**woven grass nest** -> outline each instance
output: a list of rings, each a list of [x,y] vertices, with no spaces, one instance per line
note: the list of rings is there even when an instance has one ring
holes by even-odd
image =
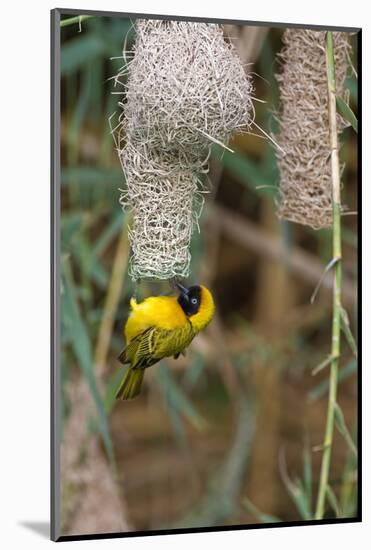
[[[332,195],[328,108],[327,76],[325,46],[325,31],[316,31],[301,29],[287,29],[283,36],[284,47],[280,55],[282,62],[282,71],[276,76],[280,86],[280,111],[277,116],[280,128],[280,133],[277,140],[281,148],[276,151],[280,176],[279,216],[284,219],[313,227],[317,229],[332,226]],[[336,79],[337,95],[347,100],[344,87],[347,72],[350,47],[348,33],[334,32],[334,50],[336,69]],[[338,114],[337,125],[339,134],[347,124],[342,117]]]
[[[119,124],[117,145],[119,155],[126,178],[126,186],[119,200],[124,208],[132,211],[133,221],[130,231],[131,249],[130,272],[132,279],[169,279],[175,277],[188,277],[190,269],[189,246],[193,230],[197,226],[202,207],[204,189],[200,176],[208,171],[208,160],[212,143],[226,144],[234,133],[248,130],[253,120],[252,81],[245,72],[234,46],[224,40],[222,27],[213,24],[149,20],[138,20],[136,24],[136,39],[133,57],[128,66],[125,98],[120,104],[122,108]]]

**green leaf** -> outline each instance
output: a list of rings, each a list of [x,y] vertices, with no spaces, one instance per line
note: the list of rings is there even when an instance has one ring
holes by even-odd
[[[341,327],[344,333],[349,346],[353,353],[356,358],[357,358],[357,345],[353,335],[350,328],[349,317],[346,311],[342,306],[340,310],[341,316]]]
[[[312,375],[315,375],[331,364],[336,358],[335,356],[331,355],[330,355],[326,358],[320,363],[312,370]]]
[[[310,515],[312,516],[311,508],[312,506],[312,468],[311,451],[308,442],[306,442],[304,447],[303,458],[303,484],[307,499],[309,510]]]
[[[106,46],[103,40],[98,36],[94,34],[84,34],[65,43],[61,48],[61,74],[64,76],[69,75],[84,66],[90,61],[94,60],[98,55],[102,55],[105,51]]]
[[[79,235],[79,237],[69,242],[69,249],[65,245],[66,250],[71,251],[73,257],[79,266],[83,279],[85,282],[84,292],[85,296],[90,296],[92,291],[91,286],[92,280],[100,289],[104,289],[108,286],[109,275],[101,260],[94,254],[89,241],[84,235]]]
[[[344,381],[352,375],[357,372],[357,361],[352,359],[346,366],[342,368],[339,372],[338,382]],[[325,395],[328,390],[329,386],[329,381],[325,380],[319,384],[309,392],[308,397],[311,400],[316,400]]]
[[[336,515],[336,517],[341,517],[341,513],[339,504],[335,494],[332,489],[329,485],[327,485],[326,490],[326,495],[329,502]]]
[[[276,516],[268,514],[262,513],[249,499],[245,497],[242,502],[243,506],[247,509],[247,511],[253,515],[262,523],[278,523],[282,521],[281,519]]]
[[[300,479],[296,485],[295,490],[291,492],[292,497],[301,516],[304,520],[308,520],[312,519],[311,508],[311,504],[309,501],[307,493],[306,495],[305,488],[303,483]]]
[[[116,214],[110,222],[101,233],[95,242],[93,246],[92,252],[95,257],[100,256],[111,242],[119,233],[123,225],[125,220],[125,216],[119,208]]]
[[[160,364],[156,370],[156,378],[159,387],[166,401],[174,407],[189,420],[189,421],[197,430],[201,431],[205,428],[207,424],[203,417],[198,412],[181,387],[176,382],[169,368],[163,364]]]
[[[338,403],[335,403],[335,409],[334,407],[335,417],[335,424],[339,431],[343,436],[349,448],[356,458],[357,456],[357,450],[356,446],[346,425],[343,413]]]
[[[353,231],[346,227],[342,227],[342,238],[344,242],[355,248],[359,247],[358,246],[358,238],[357,233]]]
[[[188,441],[186,429],[184,420],[178,409],[172,405],[172,401],[170,399],[169,406],[169,415],[172,426],[176,440],[183,449],[188,447]]]
[[[101,34],[106,45],[107,51],[112,52],[122,51],[124,46],[127,51],[131,49],[135,36],[135,28],[132,21],[133,20],[120,18],[111,18],[108,25],[103,26]],[[124,64],[122,59],[116,61],[122,66]],[[108,54],[111,56],[116,54]]]
[[[358,123],[357,119],[355,115],[351,109],[340,96],[337,96],[336,99],[337,109],[339,113],[345,120],[351,124],[351,125],[357,134],[358,132]]]
[[[93,187],[99,185],[108,190],[111,191],[114,186],[116,188],[124,185],[125,180],[124,175],[121,169],[113,169],[85,166],[76,166],[68,168],[63,168],[61,172],[61,181],[63,185],[68,185],[78,181],[79,184]]]
[[[103,398],[103,402],[105,413],[108,418],[116,402],[116,394],[119,386],[123,378],[128,367],[123,367],[123,366],[115,371],[113,375],[111,375],[106,384]],[[99,431],[98,420],[96,417],[90,419],[89,426],[90,432],[95,432]]]
[[[73,113],[70,124],[67,127],[67,165],[76,164],[79,152],[79,138],[82,125],[88,111],[89,100],[91,93],[91,87],[93,63],[88,63],[84,66],[81,78],[81,82],[77,101]]]
[[[108,272],[99,260],[92,255],[91,258],[91,277],[98,287],[102,289],[106,289],[108,284],[109,278]]]
[[[351,101],[355,104],[357,104],[358,100],[358,83],[357,79],[353,73],[352,75],[347,77],[345,83],[345,88],[349,90],[350,94]]]
[[[297,509],[301,517],[306,520],[312,519],[311,506],[311,491],[307,495],[306,488],[306,483],[299,479],[292,481],[288,474],[287,469],[286,462],[283,454],[282,456],[281,469],[281,474],[283,482]]]
[[[252,190],[258,193],[258,195],[262,195],[275,196],[277,189],[276,185],[276,180],[274,177],[274,172],[267,174],[264,168],[264,164],[260,164],[237,152],[232,153],[217,146],[212,146],[212,157],[219,160],[230,173],[243,184],[248,186]],[[263,188],[259,189],[260,185]]]
[[[191,389],[196,386],[206,365],[203,354],[195,351],[192,355],[192,362],[190,366],[186,369],[184,374],[183,379],[184,384],[187,389]]]
[[[72,241],[78,236],[80,231],[87,220],[87,216],[79,212],[74,212],[67,214],[63,214],[61,220],[61,239],[62,247],[68,250]]]
[[[348,451],[343,472],[339,498],[340,502],[341,517],[351,517],[356,514],[357,504],[357,459],[352,452]]]
[[[117,392],[118,388],[122,381],[128,367],[119,367],[109,379],[106,385],[104,399],[103,398],[105,412],[107,416],[110,414],[116,401],[115,397]]]
[[[269,94],[273,105],[277,105],[279,97],[279,88],[277,80],[275,77],[276,67],[276,54],[273,46],[273,42],[271,33],[267,33],[264,41],[262,47],[259,57],[257,61],[258,63],[259,69],[258,73],[264,77],[269,84],[267,87],[267,94]]]
[[[87,330],[81,315],[80,308],[76,296],[76,292],[72,274],[68,259],[66,257],[62,263],[62,279],[63,283],[62,302],[62,320],[69,335],[71,340],[71,345],[79,367],[87,383],[97,410],[99,430],[109,458],[113,461],[113,448],[108,426],[108,422],[105,413],[103,402],[99,392],[93,367],[93,361],[91,345]]]

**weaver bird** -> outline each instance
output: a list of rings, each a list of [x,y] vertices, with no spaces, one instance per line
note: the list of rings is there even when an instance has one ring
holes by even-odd
[[[126,347],[117,359],[123,364],[130,364],[129,368],[116,393],[116,399],[131,399],[140,393],[145,370],[165,357],[173,356],[177,358],[187,347],[196,335],[208,325],[212,319],[215,308],[213,298],[209,290],[203,286],[193,286],[186,288],[179,283],[175,283],[180,292],[179,296],[150,296],[138,304],[133,297],[130,302],[131,311],[125,326]]]

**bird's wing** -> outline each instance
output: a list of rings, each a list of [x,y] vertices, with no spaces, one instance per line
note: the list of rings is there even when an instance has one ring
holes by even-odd
[[[123,350],[118,357],[118,359],[122,364],[133,363],[136,353],[141,343],[141,339],[146,337],[146,333],[154,329],[150,327],[138,334],[133,338],[131,340]]]
[[[130,341],[126,348],[123,351],[118,358],[123,364],[130,363],[132,368],[146,368],[157,362],[162,357],[156,356],[156,351],[158,342],[161,341],[167,332],[157,327],[149,327]]]

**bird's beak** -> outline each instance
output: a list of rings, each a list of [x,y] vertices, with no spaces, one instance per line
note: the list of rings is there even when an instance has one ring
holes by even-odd
[[[189,292],[189,290],[187,288],[180,284],[181,283],[176,282],[175,284],[176,286],[180,291],[183,295],[187,296]]]

